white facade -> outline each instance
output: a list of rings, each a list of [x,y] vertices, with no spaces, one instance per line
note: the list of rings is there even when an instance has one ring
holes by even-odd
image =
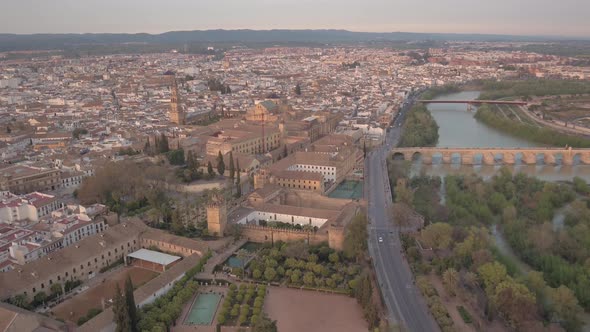
[[[29,220],[34,222],[38,221],[39,216],[37,212],[37,208],[31,204],[24,202],[23,203],[11,205],[7,205],[0,207],[0,223],[6,223],[11,224],[18,221],[25,220]]]
[[[337,172],[336,167],[330,166],[313,165],[299,164],[295,164],[288,167],[287,170],[294,171],[301,171],[321,173],[324,177],[324,181],[335,181],[337,177]]]
[[[263,220],[269,222],[274,221],[286,223],[297,224],[302,226],[307,225],[315,226],[319,228],[329,219],[293,215],[287,214],[274,213],[261,211],[253,211],[238,221],[239,224],[254,224],[258,225],[260,220]]]

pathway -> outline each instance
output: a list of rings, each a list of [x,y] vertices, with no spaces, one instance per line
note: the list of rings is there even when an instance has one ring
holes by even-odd
[[[208,261],[204,267],[203,272],[198,273],[197,276],[198,279],[213,279],[214,277],[213,271],[216,266],[222,263],[226,260],[235,252],[249,241],[247,239],[243,238],[232,244],[226,248],[220,253],[214,256],[210,259]]]

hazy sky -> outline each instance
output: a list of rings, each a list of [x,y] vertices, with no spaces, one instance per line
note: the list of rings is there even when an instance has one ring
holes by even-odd
[[[234,29],[244,28],[253,29],[308,29],[331,28],[358,31],[372,31],[385,32],[396,31],[482,33],[579,36],[590,37],[590,0],[0,0],[0,33],[33,33],[142,32],[157,33],[175,30]]]

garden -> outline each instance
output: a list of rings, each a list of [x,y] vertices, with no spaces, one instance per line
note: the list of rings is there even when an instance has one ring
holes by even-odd
[[[266,285],[245,284],[241,284],[239,288],[234,284],[230,285],[217,319],[218,324],[230,326],[254,326],[263,315],[263,307],[267,289]]]

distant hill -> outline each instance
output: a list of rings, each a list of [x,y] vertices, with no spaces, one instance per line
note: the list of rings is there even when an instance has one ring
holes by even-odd
[[[196,31],[175,31],[158,34],[148,34],[144,33],[134,34],[34,34],[27,35],[7,34],[0,34],[0,51],[31,50],[66,49],[83,45],[107,45],[131,43],[158,44],[205,43],[340,43],[418,41],[544,41],[549,39],[558,40],[565,40],[565,38],[525,36],[472,34],[448,34],[399,32],[383,33],[355,32],[343,30],[200,30]]]

